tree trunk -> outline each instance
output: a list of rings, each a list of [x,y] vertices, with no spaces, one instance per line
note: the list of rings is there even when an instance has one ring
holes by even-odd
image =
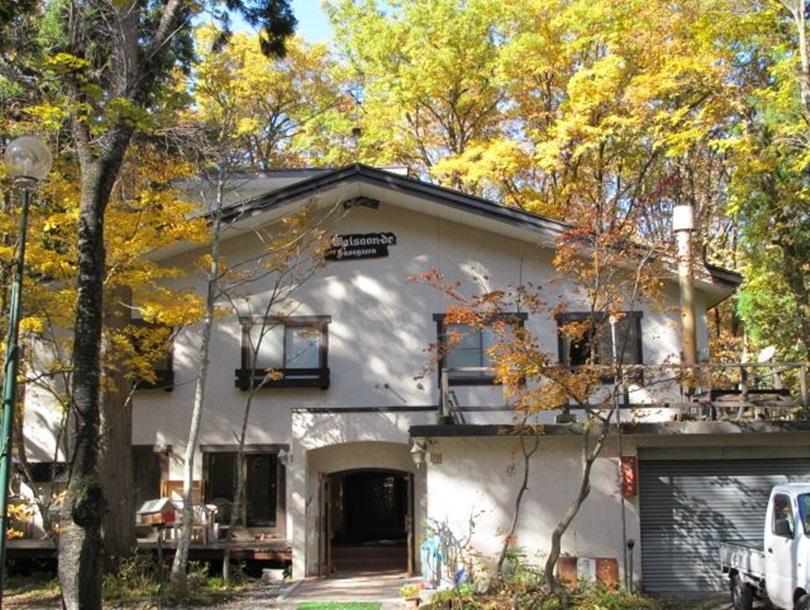
[[[132,455],[132,406],[130,385],[120,362],[113,368],[105,368],[110,387],[102,388],[101,415],[101,435],[102,439],[99,472],[101,482],[108,508],[103,521],[104,543],[106,570],[114,570],[124,558],[131,556],[136,546],[136,538],[133,500]],[[131,289],[122,287],[113,293],[105,307],[105,325],[111,332],[120,331],[131,322]]]
[[[520,443],[523,460],[523,475],[521,485],[515,500],[515,505],[510,528],[504,540],[497,564],[496,572],[499,577],[503,577],[503,568],[509,548],[514,544],[514,538],[519,520],[523,498],[528,488],[528,483],[530,471],[530,462],[531,458],[537,450],[539,445],[539,438],[535,432],[534,436],[532,448],[527,447],[526,442],[526,435],[523,431],[520,438]]]
[[[215,315],[215,304],[219,275],[220,239],[222,200],[222,175],[218,182],[217,199],[212,230],[211,261],[208,277],[205,316],[203,324],[200,354],[200,366],[196,387],[188,438],[185,449],[184,462],[182,527],[173,562],[171,576],[172,587],[181,595],[186,593],[186,579],[188,555],[192,532],[194,460],[199,438],[209,362],[210,341]]]
[[[584,430],[583,449],[583,468],[578,492],[574,500],[569,506],[552,533],[551,542],[551,548],[544,567],[544,575],[547,585],[552,593],[561,597],[565,605],[564,591],[556,577],[555,571],[557,562],[561,553],[561,541],[563,536],[590,493],[590,476],[593,464],[601,452],[609,431],[609,426],[606,422],[602,427],[593,449],[590,448],[588,429]]]
[[[246,399],[237,450],[237,475],[235,485],[234,499],[229,522],[228,537],[225,542],[224,548],[222,569],[224,582],[229,583],[230,577],[231,535],[242,511],[244,500],[246,473],[244,461],[246,436],[255,389],[252,389]],[[255,350],[253,360],[255,362]]]
[[[99,402],[100,374],[100,349],[103,313],[103,281],[105,273],[104,212],[125,151],[126,139],[122,147],[113,151],[103,164],[85,151],[82,160],[82,176],[79,224],[77,299],[73,346],[74,370],[71,380],[68,438],[70,475],[63,511],[58,553],[58,567],[63,607],[67,610],[92,610],[101,608],[102,537],[101,524],[105,509],[105,502],[97,471],[100,415]]]

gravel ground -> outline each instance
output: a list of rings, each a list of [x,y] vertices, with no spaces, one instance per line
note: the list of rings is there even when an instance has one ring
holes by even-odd
[[[664,598],[659,600],[664,610],[732,610],[731,602],[729,593],[721,593],[708,596],[679,598]],[[760,607],[755,604],[754,608]]]
[[[279,605],[277,599],[289,585],[265,585],[259,588],[239,593],[232,598],[213,605],[203,606],[163,606],[168,610],[172,608],[178,610],[259,610],[281,609],[285,610],[289,607],[284,604]],[[730,598],[727,592],[707,597],[693,598],[665,598],[659,600],[663,610],[731,610]],[[60,610],[58,599],[33,601],[11,596],[4,600],[6,608],[33,610]],[[105,604],[105,610],[154,610],[159,607],[155,602],[150,603],[112,604]],[[762,605],[755,604],[755,608],[762,609]]]

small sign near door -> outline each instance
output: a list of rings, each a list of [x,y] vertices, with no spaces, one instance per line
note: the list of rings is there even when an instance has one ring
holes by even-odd
[[[397,244],[397,239],[393,232],[376,233],[339,235],[334,235],[331,240],[331,247],[325,252],[325,259],[335,261],[354,259],[379,258],[388,256],[388,246]]]

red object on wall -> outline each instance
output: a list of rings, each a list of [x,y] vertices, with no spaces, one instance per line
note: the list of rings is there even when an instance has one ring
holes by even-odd
[[[623,498],[628,499],[635,497],[638,493],[638,479],[637,456],[621,456],[621,491]]]

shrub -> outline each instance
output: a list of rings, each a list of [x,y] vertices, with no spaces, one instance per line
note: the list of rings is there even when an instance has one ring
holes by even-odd
[[[561,610],[568,608],[575,610],[657,610],[658,606],[655,602],[637,594],[631,594],[601,583],[579,582],[568,592],[567,606],[558,598],[544,591],[541,578],[529,582],[524,571],[516,581],[507,578],[498,582],[486,592],[476,592],[471,585],[435,593],[426,607],[432,610],[509,610],[515,608],[530,610]]]
[[[571,596],[571,607],[592,610],[656,610],[660,607],[656,602],[639,594],[626,592],[602,583],[580,582],[573,590]]]
[[[400,587],[400,596],[405,599],[412,599],[420,597],[420,588],[418,584],[414,583],[412,584],[407,584]]]
[[[105,574],[103,581],[103,593],[105,598],[116,600],[129,600],[137,598],[157,596],[159,586],[153,558],[147,554],[135,554],[130,558],[123,560],[115,573]]]

